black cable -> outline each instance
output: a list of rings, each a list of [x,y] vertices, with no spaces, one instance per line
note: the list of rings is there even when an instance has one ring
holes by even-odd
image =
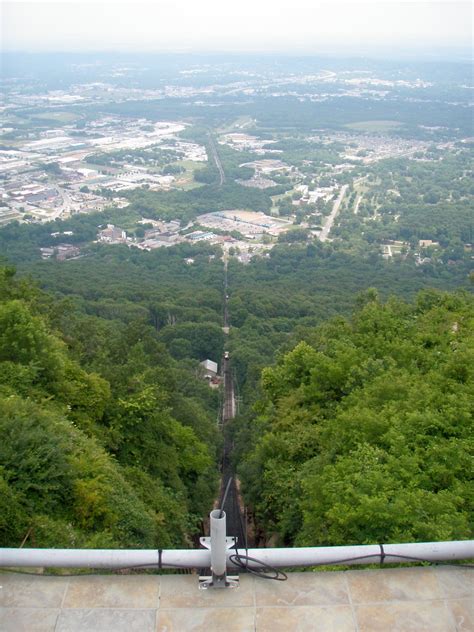
[[[220,504],[220,513],[219,518],[223,517],[224,510],[224,506],[226,501],[229,490],[233,479],[230,477],[227,483],[226,489]]]
[[[67,573],[63,574],[45,573],[37,573],[19,570],[15,568],[10,569],[7,567],[0,568],[0,573],[4,572],[37,576],[56,577],[71,577],[103,574],[104,570],[112,570],[112,572],[118,572],[127,570],[153,568],[157,567],[156,563],[126,566],[114,569],[96,569],[93,571],[82,573]],[[228,558],[237,566],[246,570],[251,573],[257,570],[248,566],[248,560],[262,565],[258,568],[266,568],[274,572],[278,572],[287,578],[286,573],[248,556],[237,553]],[[474,569],[474,564],[457,564],[453,561],[431,560],[404,555],[386,554],[386,557],[395,557],[395,558],[428,563],[435,566],[452,566],[456,568],[465,568]],[[343,565],[347,562],[376,557],[380,557],[380,553],[368,555],[346,558],[343,559],[311,564],[311,567],[338,565]],[[189,566],[167,563],[165,568],[187,569]],[[247,559],[247,564],[239,563],[238,558]]]
[[[244,542],[245,546],[246,554],[248,553],[248,516],[247,509],[248,508],[244,507]]]
[[[286,581],[288,578],[287,574],[283,571],[261,561],[247,555],[243,555],[238,553],[229,556],[229,560],[237,567],[263,579],[270,579],[278,581]],[[259,565],[256,567],[249,566],[249,561]]]
[[[87,572],[71,573],[63,573],[59,574],[53,573],[37,573],[29,571],[25,571],[14,568],[11,569],[7,567],[0,568],[0,574],[3,572],[36,576],[55,577],[75,577],[101,575],[106,571],[111,571],[112,573],[116,573],[129,570],[140,569],[147,569],[160,568],[159,564],[155,563],[135,565],[126,566],[118,568],[107,568],[95,569]],[[165,567],[161,566],[161,570],[172,569],[177,569],[186,570],[190,568],[186,565],[174,564],[166,562]]]
[[[381,548],[380,559],[380,564],[383,565],[385,558],[386,557],[384,549],[383,544],[379,544],[380,550]]]
[[[457,567],[474,568],[474,565],[468,564],[457,564],[453,561],[432,560],[404,555],[400,555],[389,553],[384,553],[384,559],[387,557],[394,557],[400,559],[428,563],[432,565],[447,565]],[[307,566],[313,567],[336,565],[344,565],[345,563],[355,561],[377,557],[382,557],[381,553],[369,554],[371,555],[356,556],[342,559],[316,563],[313,563]],[[369,563],[376,563],[377,559],[372,562],[366,562]],[[388,562],[391,563],[396,564],[396,562]]]
[[[229,556],[229,561],[233,562],[237,567],[247,572],[263,579],[270,579],[278,581],[286,581],[288,578],[286,573],[270,565],[264,563],[260,560],[253,558],[248,555],[248,550],[247,529],[244,527],[240,510],[238,512],[241,530],[243,534],[244,538],[245,554],[239,554],[237,543],[235,546],[236,552],[234,555]],[[253,568],[249,566],[249,562],[254,562],[260,566]]]
[[[435,565],[444,565],[467,568],[474,568],[474,564],[457,564],[453,561],[433,560],[427,560],[427,559],[410,556],[387,553],[384,557],[391,557],[413,561],[429,563]]]

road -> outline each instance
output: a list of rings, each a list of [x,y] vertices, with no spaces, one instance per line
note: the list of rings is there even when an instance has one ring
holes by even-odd
[[[357,194],[356,200],[354,206],[354,214],[356,215],[358,214],[359,206],[361,202],[362,198],[362,196],[361,194]]]
[[[48,216],[48,220],[54,220],[58,219],[65,213],[71,213],[73,202],[68,192],[63,188],[56,184],[53,188],[55,189],[59,197],[61,197],[62,201],[61,205]]]
[[[213,158],[217,167],[219,174],[220,179],[219,186],[223,185],[225,181],[225,174],[221,163],[213,137],[209,133],[209,144]]]
[[[341,191],[337,199],[335,200],[332,211],[328,217],[320,234],[319,239],[323,242],[327,240],[330,231],[339,212],[341,204],[348,187],[347,183],[341,189]]]

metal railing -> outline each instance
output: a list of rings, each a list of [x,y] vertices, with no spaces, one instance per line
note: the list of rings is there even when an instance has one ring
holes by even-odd
[[[109,549],[72,549],[0,548],[0,567],[44,567],[102,569],[137,568],[164,569],[211,568],[212,576],[203,580],[203,587],[226,587],[235,585],[235,581],[227,578],[227,572],[244,568],[251,572],[260,569],[270,569],[328,565],[345,565],[379,563],[449,562],[474,559],[474,540],[414,543],[359,545],[353,546],[275,548],[260,548],[246,549],[238,545],[234,538],[226,537],[226,516],[223,510],[218,509],[210,513],[210,538],[201,538],[201,544],[207,548],[195,550],[189,549],[175,550],[171,549],[133,550]]]

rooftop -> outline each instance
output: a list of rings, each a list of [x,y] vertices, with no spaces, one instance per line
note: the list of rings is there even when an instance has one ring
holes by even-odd
[[[51,577],[9,573],[0,574],[0,629],[4,632],[199,632],[309,632],[466,632],[474,630],[474,575],[472,569],[445,566],[439,567],[394,568],[329,572],[290,572],[286,582],[272,581],[241,575],[239,588],[199,590],[197,575],[98,575],[67,577]]]

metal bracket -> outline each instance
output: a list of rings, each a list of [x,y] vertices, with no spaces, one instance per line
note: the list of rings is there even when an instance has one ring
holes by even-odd
[[[226,550],[228,550],[234,547],[237,543],[237,538],[235,537],[226,537],[225,540],[226,546]],[[209,550],[211,549],[211,538],[209,537],[200,537],[200,544],[205,548]]]
[[[199,590],[205,590],[211,588],[239,588],[239,576],[228,576],[226,575],[221,577],[211,576],[199,576]]]
[[[213,573],[211,576],[199,576],[199,589],[204,590],[210,588],[235,588],[239,586],[239,576],[228,576],[224,571],[224,575],[217,575]],[[225,550],[228,551],[237,545],[237,538],[233,537],[225,537]],[[212,544],[211,542],[212,538],[208,537],[200,537],[200,542],[202,546],[211,551]]]

